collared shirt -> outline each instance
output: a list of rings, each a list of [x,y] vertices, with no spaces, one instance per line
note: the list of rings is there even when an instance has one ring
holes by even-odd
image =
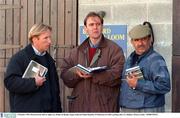
[[[46,53],[46,51],[41,53],[42,52],[39,52],[32,44],[32,47],[36,55],[40,56],[44,56]]]
[[[94,45],[94,43],[93,45],[90,39],[89,41],[90,47],[93,48],[97,48],[99,45],[99,41],[98,43]]]

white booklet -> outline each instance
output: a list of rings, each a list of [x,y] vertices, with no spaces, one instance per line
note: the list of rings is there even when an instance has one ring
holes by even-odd
[[[101,72],[107,70],[107,66],[95,67],[89,67],[87,68],[79,64],[77,64],[74,68],[78,69],[86,73],[86,74],[95,73]]]
[[[32,78],[38,75],[42,77],[46,77],[45,76],[48,71],[48,69],[44,66],[33,60],[31,60],[24,73],[22,77],[23,78]]]
[[[141,71],[139,66],[137,66],[130,68],[126,69],[126,75],[128,75],[134,73],[138,78],[139,79],[143,79],[143,75],[142,71]]]

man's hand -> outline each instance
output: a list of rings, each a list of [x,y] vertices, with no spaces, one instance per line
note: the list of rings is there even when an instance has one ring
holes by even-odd
[[[90,74],[83,73],[83,72],[77,69],[76,70],[76,74],[80,77],[85,79],[90,78],[93,76]]]
[[[44,85],[43,84],[46,80],[47,79],[38,75],[35,77],[36,86],[40,87],[40,86]]]
[[[137,85],[138,77],[136,77],[136,75],[132,73],[128,75],[127,74],[127,79],[126,77],[128,85],[132,88],[135,89]]]

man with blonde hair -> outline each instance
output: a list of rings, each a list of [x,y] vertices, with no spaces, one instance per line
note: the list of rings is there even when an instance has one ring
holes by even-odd
[[[49,48],[51,44],[51,39],[52,29],[51,27],[41,23],[39,24],[34,24],[30,30],[29,33],[28,37],[31,43],[25,47],[25,48],[13,55],[8,65],[4,81],[5,87],[9,90],[10,96],[10,108],[11,112],[60,112],[61,110],[61,106],[59,94],[59,84],[58,77],[54,61],[53,59],[47,51]],[[48,71],[45,76],[45,77],[38,75],[34,77],[22,78],[23,74],[31,60],[33,60],[44,66],[48,69]]]

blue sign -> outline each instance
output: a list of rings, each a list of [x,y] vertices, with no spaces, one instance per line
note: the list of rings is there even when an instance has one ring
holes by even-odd
[[[109,39],[117,43],[123,50],[125,56],[126,58],[127,52],[127,25],[104,25],[103,32],[104,36]],[[80,43],[82,43],[87,37],[87,36],[83,29],[84,26],[80,26]]]

